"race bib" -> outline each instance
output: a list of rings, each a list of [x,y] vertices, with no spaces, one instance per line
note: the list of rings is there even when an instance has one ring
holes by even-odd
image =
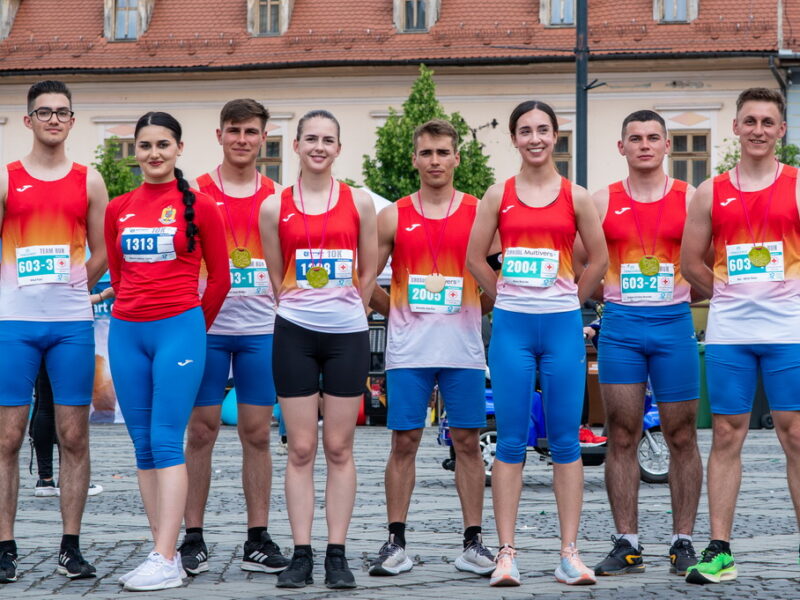
[[[70,245],[41,245],[16,248],[16,257],[18,280],[19,286],[49,283],[70,283]]]
[[[408,301],[412,312],[453,314],[460,312],[463,288],[463,277],[445,277],[445,286],[442,291],[435,293],[428,291],[425,287],[426,275],[409,275],[408,284]]]
[[[545,248],[533,248],[515,247],[506,249],[502,263],[502,276],[505,281],[512,284],[528,287],[549,287],[553,285],[557,278],[559,267],[559,251]]]
[[[660,263],[658,273],[649,277],[642,274],[638,263],[622,263],[620,277],[621,291],[622,302],[655,302],[672,301],[674,290],[674,265],[670,263]]]
[[[322,288],[330,288],[352,286],[353,262],[353,251],[346,249],[336,249],[322,250],[320,255],[320,250],[296,249],[296,275],[297,287],[305,289],[323,289],[321,288],[313,288],[307,280],[305,275],[312,266],[321,266],[328,274],[328,283]]]
[[[252,259],[250,265],[245,268],[235,268],[230,260],[231,288],[227,296],[262,296],[267,294],[269,289],[269,278],[265,260],[261,259]]]
[[[128,227],[123,229],[121,237],[121,245],[124,258],[126,262],[158,262],[175,260],[176,256],[174,245],[174,237],[177,231],[177,227],[159,227],[155,228],[139,227]]]
[[[730,245],[726,246],[727,258],[728,280],[729,284],[736,284],[748,282],[775,282],[784,280],[784,264],[783,245],[781,241],[764,243],[764,246],[770,251],[770,261],[766,266],[760,267],[753,265],[748,256],[749,251],[754,245],[749,243]]]

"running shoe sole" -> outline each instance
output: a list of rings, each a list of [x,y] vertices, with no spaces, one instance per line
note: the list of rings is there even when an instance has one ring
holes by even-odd
[[[580,577],[568,577],[559,565],[556,569],[554,574],[556,581],[569,585],[591,585],[596,584],[596,580],[587,573],[582,574]]]
[[[36,488],[34,494],[35,497],[54,497],[59,496],[59,489],[52,487],[44,487],[40,488]]]
[[[56,569],[58,573],[65,576],[70,579],[75,579],[92,578],[96,577],[96,573],[85,574],[81,572],[75,573],[70,573],[65,566],[58,565]]]
[[[281,588],[285,588],[296,589],[303,588],[307,585],[313,584],[313,577],[308,577],[305,581],[299,582],[277,582],[275,587]]]
[[[719,583],[725,581],[731,581],[737,579],[737,570],[734,566],[730,568],[721,570],[718,575],[703,573],[696,569],[689,571],[685,581],[690,583],[702,585],[712,583]]]
[[[193,569],[190,569],[184,566],[183,568],[185,572],[189,575],[194,576],[198,575],[209,570],[209,566],[207,560],[199,563],[197,568]]]
[[[613,571],[605,571],[599,572],[595,569],[595,576],[616,576],[628,574],[632,574],[641,573],[645,572],[645,565],[632,565]]]
[[[127,583],[125,584],[124,589],[128,591],[154,591],[179,587],[183,586],[183,581],[179,579],[170,579],[153,585],[145,586],[132,586]]]
[[[413,568],[413,562],[407,557],[406,560],[398,566],[393,568],[380,565],[374,565],[370,566],[368,573],[371,576],[394,576],[409,571]]]
[[[338,581],[330,582],[326,581],[325,586],[330,589],[352,589],[357,587],[357,584],[353,581],[354,582],[346,581]]]
[[[482,569],[463,559],[463,556],[459,556],[455,561],[455,568],[460,571],[473,573],[482,576],[490,576],[496,567],[494,564],[492,566]]]
[[[492,578],[490,582],[490,586],[497,587],[501,587],[520,586],[520,579],[516,578],[509,574],[505,574],[496,578]]]
[[[245,571],[257,572],[261,572],[271,574],[277,574],[282,572],[288,568],[288,563],[286,566],[278,567],[271,567],[254,562],[246,561],[242,561],[241,565],[241,569]]]

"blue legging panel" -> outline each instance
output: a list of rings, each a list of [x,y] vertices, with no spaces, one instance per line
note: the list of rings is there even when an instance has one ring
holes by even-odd
[[[489,357],[498,439],[495,456],[506,463],[519,464],[525,459],[532,400],[537,368],[540,374],[547,433],[553,461],[562,464],[574,462],[580,458],[578,435],[584,399],[586,368],[580,311],[541,314],[519,313],[495,308]]]
[[[184,435],[204,371],[206,350],[206,333],[202,310],[197,307],[173,317],[154,321],[138,322],[111,319],[109,335],[109,355],[111,372],[119,404],[135,449],[138,469],[145,470],[184,464],[183,443]]]

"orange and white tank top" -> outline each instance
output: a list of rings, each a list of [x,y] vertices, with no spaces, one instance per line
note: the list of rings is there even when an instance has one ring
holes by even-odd
[[[251,261],[249,266],[242,268],[235,267],[229,257],[229,266],[231,277],[231,288],[217,316],[207,333],[218,335],[260,335],[274,333],[275,303],[270,284],[259,231],[259,210],[261,203],[275,191],[275,183],[261,174],[258,190],[255,195],[241,198],[225,195],[208,173],[197,178],[198,188],[216,202],[225,224],[227,250],[229,254],[238,246],[246,249],[250,253]],[[207,273],[203,262],[200,275],[200,293],[204,292]]]
[[[706,333],[706,344],[749,344],[800,343],[800,217],[797,206],[796,189],[798,169],[784,164],[776,182],[765,225],[765,212],[770,201],[770,187],[754,192],[741,192],[731,183],[729,171],[714,178],[711,215],[714,252],[714,283]],[[745,202],[757,247],[764,243],[769,252],[769,262],[764,266],[753,265],[748,252],[753,246],[753,240],[747,225],[741,202]]]
[[[608,207],[603,225],[609,256],[609,267],[604,280],[604,301],[634,306],[662,306],[690,302],[690,287],[680,272],[680,249],[686,214],[686,194],[688,183],[675,179],[670,189],[662,199],[651,203],[635,202],[628,193],[622,180],[610,185]],[[653,254],[659,261],[659,272],[653,275],[642,274],[638,261],[644,256]]]
[[[339,195],[336,204],[327,213],[306,216],[296,207],[293,197],[293,187],[286,188],[282,194],[278,229],[283,260],[283,278],[281,288],[278,292],[279,304],[276,314],[295,324],[310,330],[327,333],[348,333],[368,330],[366,315],[359,292],[356,266],[360,219],[350,187],[339,182]],[[306,277],[313,266],[321,266],[327,273],[328,279],[324,287],[314,288]],[[323,228],[325,232],[324,245],[321,249]],[[305,226],[307,221],[310,247]]]
[[[446,219],[423,219],[408,196],[397,201],[398,218],[392,257],[392,273],[386,356],[386,369],[435,367],[485,369],[484,351],[481,333],[481,311],[478,285],[466,267],[466,253],[470,232],[475,218],[478,201],[475,197],[464,194],[456,210]],[[435,270],[431,247],[438,249],[436,264],[445,279],[445,287],[441,292],[433,293],[425,289],[425,278]]]
[[[88,295],[85,250],[87,235],[88,196],[87,189],[87,167],[74,163],[68,174],[59,180],[47,181],[36,179],[27,172],[19,160],[8,165],[8,190],[2,224],[2,260],[0,266],[0,320],[49,321],[81,321],[94,319]]]
[[[531,207],[520,201],[516,193],[515,176],[506,181],[498,217],[498,230],[500,235],[503,257],[501,274],[498,280],[495,306],[504,310],[527,313],[542,313],[563,312],[580,308],[572,263],[573,246],[577,231],[572,195],[571,183],[563,177],[560,192],[554,201],[543,207]]]

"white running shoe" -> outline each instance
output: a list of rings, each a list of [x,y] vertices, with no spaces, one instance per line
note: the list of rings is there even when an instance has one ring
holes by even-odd
[[[92,483],[90,483],[87,494],[89,496],[94,496],[100,494],[104,489],[101,485]]]
[[[136,569],[126,581],[123,589],[130,591],[151,591],[179,587],[183,584],[181,564],[176,557],[169,561],[157,552],[151,552],[146,561]]]
[[[379,551],[379,555],[371,564],[368,571],[369,575],[376,576],[392,576],[411,570],[413,566],[413,562],[408,557],[403,547],[395,543],[394,538],[394,534],[390,534],[388,541],[384,543]]]
[[[491,575],[490,586],[520,586],[520,574],[517,566],[515,549],[508,545],[504,545],[499,551],[495,559],[496,567]]]
[[[570,543],[568,547],[562,548],[560,565],[556,569],[554,574],[557,581],[570,585],[591,585],[596,583],[596,578],[594,572],[585,566],[580,557],[574,543]]]
[[[490,576],[496,567],[491,551],[482,544],[482,538],[481,534],[476,534],[455,562],[455,566],[458,570],[477,574],[483,576]]]

